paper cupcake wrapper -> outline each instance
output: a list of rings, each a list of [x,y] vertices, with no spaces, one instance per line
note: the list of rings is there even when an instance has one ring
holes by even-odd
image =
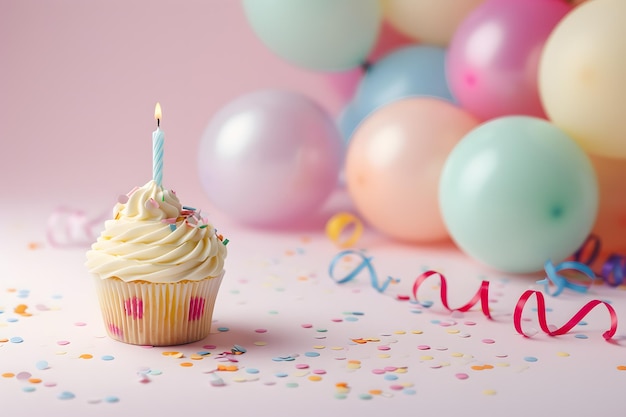
[[[215,302],[224,273],[217,277],[206,278],[200,281],[183,281],[176,283],[125,282],[116,278],[101,279],[95,276],[95,284],[106,330],[111,338],[130,344],[141,345],[164,346],[189,343],[203,339],[209,334]]]

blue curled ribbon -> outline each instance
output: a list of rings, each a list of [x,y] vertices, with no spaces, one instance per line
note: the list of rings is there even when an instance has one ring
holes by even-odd
[[[587,292],[589,286],[573,283],[563,276],[558,274],[559,271],[570,269],[580,272],[590,278],[592,282],[595,280],[596,276],[590,267],[582,263],[573,261],[565,261],[560,263],[556,266],[552,264],[551,260],[547,260],[543,266],[547,276],[543,279],[536,282],[538,284],[544,284],[544,291],[550,295],[555,297],[561,294],[565,288],[581,293]],[[548,288],[551,282],[556,288],[554,292],[550,293]]]
[[[336,255],[332,260],[329,267],[329,277],[339,284],[342,284],[350,281],[356,278],[356,277],[365,267],[368,270],[370,277],[372,287],[379,292],[384,292],[391,283],[396,283],[400,281],[399,279],[395,279],[389,276],[385,282],[380,283],[375,270],[371,262],[373,258],[365,256],[362,252],[354,250],[344,250]],[[333,272],[339,260],[348,255],[354,255],[359,256],[363,261],[344,277],[340,279],[336,279]]]

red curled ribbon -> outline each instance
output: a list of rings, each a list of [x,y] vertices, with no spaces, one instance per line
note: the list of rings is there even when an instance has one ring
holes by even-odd
[[[542,293],[534,290],[526,290],[519,299],[515,307],[513,318],[515,328],[518,333],[526,337],[531,337],[522,330],[522,315],[525,305],[530,298],[535,294],[537,301],[537,313],[540,327],[542,331],[551,336],[556,336],[566,334],[575,326],[592,310],[599,305],[604,305],[608,309],[611,320],[611,328],[602,334],[603,338],[608,341],[615,335],[617,328],[618,320],[617,315],[613,307],[608,303],[598,300],[593,300],[584,305],[570,320],[561,327],[554,330],[550,329],[550,327],[547,323],[545,301]]]
[[[447,283],[444,275],[438,272],[430,270],[423,273],[415,279],[413,286],[412,293],[415,300],[419,303],[417,296],[418,289],[423,283],[427,279],[431,276],[437,274],[440,278],[440,296],[443,306],[448,310],[452,312],[455,311],[465,312],[471,309],[475,305],[480,302],[482,311],[485,316],[490,319],[492,318],[490,312],[488,304],[489,294],[489,281],[483,280],[480,287],[469,302],[459,308],[453,309],[449,307],[447,296]]]

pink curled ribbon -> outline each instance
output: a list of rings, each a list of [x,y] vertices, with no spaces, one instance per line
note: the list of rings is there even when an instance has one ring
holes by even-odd
[[[45,233],[47,240],[51,246],[58,248],[82,248],[87,247],[95,241],[99,232],[98,228],[101,227],[107,216],[104,214],[90,220],[82,210],[72,209],[64,207],[59,207],[52,212],[49,216]]]
[[[556,336],[565,334],[584,319],[583,318],[598,305],[604,305],[609,312],[611,321],[611,328],[602,334],[603,338],[608,341],[615,335],[617,328],[618,320],[617,315],[613,307],[609,304],[603,301],[597,300],[590,301],[586,304],[567,322],[559,328],[555,328],[547,324],[545,301],[542,293],[534,290],[526,290],[519,299],[515,307],[513,318],[515,328],[518,333],[526,337],[533,336],[524,332],[522,328],[522,315],[525,305],[530,298],[534,295],[537,300],[537,313],[540,327],[543,332],[551,336]]]
[[[611,253],[602,264],[600,271],[597,275],[606,282],[609,286],[616,287],[624,283],[624,279],[626,275],[626,256],[621,254]],[[590,234],[578,250],[574,253],[572,257],[574,261],[578,261],[590,266],[594,263],[600,254],[601,242],[598,236]],[[584,255],[586,255],[586,259],[582,260]]]
[[[490,319],[492,318],[490,312],[488,304],[489,296],[489,281],[483,280],[478,290],[469,302],[459,308],[453,309],[449,307],[447,293],[447,282],[443,274],[430,270],[423,273],[415,279],[412,290],[412,295],[418,304],[417,293],[424,281],[433,275],[439,275],[440,279],[440,298],[443,305],[446,309],[452,312],[454,311],[465,312],[471,309],[475,305],[480,302],[482,311],[485,316]]]

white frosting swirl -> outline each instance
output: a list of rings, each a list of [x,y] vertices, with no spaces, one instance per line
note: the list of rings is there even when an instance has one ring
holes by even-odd
[[[213,226],[204,222],[194,210],[184,210],[174,192],[162,189],[153,180],[145,185],[130,192],[126,202],[119,202],[114,208],[113,219],[105,221],[104,230],[88,252],[86,266],[90,272],[99,276],[103,279],[116,277],[126,281],[145,281],[157,283],[167,283],[189,280],[195,281],[218,276],[223,272],[225,258],[227,253],[226,246],[218,237]]]

